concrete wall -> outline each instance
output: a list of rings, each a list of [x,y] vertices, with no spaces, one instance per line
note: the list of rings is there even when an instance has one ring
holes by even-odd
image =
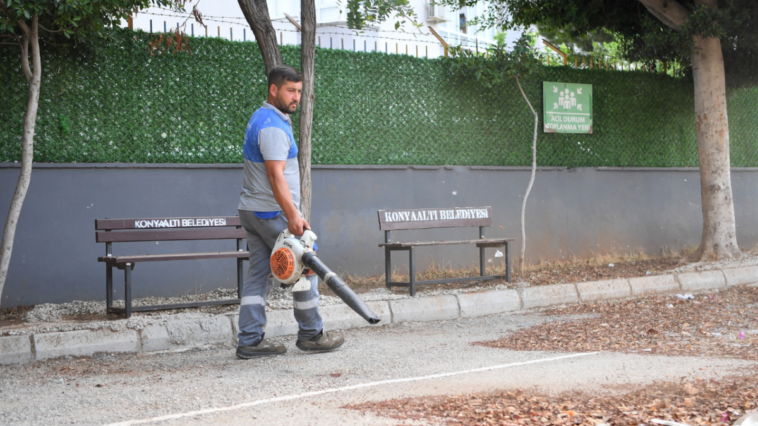
[[[50,302],[104,299],[105,267],[95,259],[104,253],[104,244],[95,244],[94,218],[235,215],[242,177],[239,165],[136,165],[36,164],[18,227],[9,275],[2,297],[2,307]],[[698,169],[581,169],[540,168],[527,208],[528,261],[611,252],[622,253],[641,249],[650,252],[699,244],[702,226]],[[383,251],[376,246],[384,240],[378,228],[377,209],[451,207],[492,205],[495,224],[485,232],[487,236],[519,237],[520,203],[529,178],[528,168],[392,166],[320,166],[313,169],[314,214],[311,223],[319,238],[320,257],[336,271],[365,276],[383,274]],[[234,260],[140,263],[134,270],[133,296],[173,296],[235,286]],[[744,248],[753,247],[758,241],[758,169],[734,169],[732,174],[739,244]],[[115,254],[130,254],[225,250],[234,249],[234,241],[212,242],[185,242],[113,244]],[[416,257],[422,269],[433,262],[452,267],[475,263],[477,250],[470,246],[450,246],[443,248],[420,248]],[[477,228],[394,232],[391,239],[408,241],[476,238]],[[0,219],[4,222],[19,170],[16,164],[0,164]],[[407,255],[398,252],[392,258],[398,270],[407,272]],[[116,271],[116,285],[123,282],[121,271]],[[516,259],[520,242],[516,242],[512,253]],[[494,263],[494,251],[486,251]]]

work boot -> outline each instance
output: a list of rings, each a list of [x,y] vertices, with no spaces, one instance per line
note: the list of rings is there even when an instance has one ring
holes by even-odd
[[[275,342],[270,339],[263,338],[256,346],[239,346],[236,351],[236,356],[242,359],[248,359],[256,357],[274,355],[281,355],[286,353],[286,348],[283,344]]]
[[[297,340],[296,345],[300,350],[308,352],[326,352],[334,350],[340,347],[344,342],[343,334],[334,332],[329,333],[322,330],[318,335],[308,340]]]

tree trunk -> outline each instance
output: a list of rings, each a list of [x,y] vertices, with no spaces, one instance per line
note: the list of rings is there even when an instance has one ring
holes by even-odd
[[[34,15],[31,28],[23,26],[24,34],[21,44],[21,61],[23,70],[29,84],[29,94],[26,113],[24,119],[24,127],[22,139],[22,150],[21,169],[6,221],[0,251],[0,296],[2,295],[8,272],[17,224],[25,197],[30,183],[33,159],[33,145],[41,82],[41,64],[38,37],[38,17]],[[29,57],[28,47],[31,43],[32,67],[29,66]]]
[[[306,221],[311,221],[311,190],[312,186],[311,179],[311,139],[313,112],[315,99],[314,86],[315,49],[316,35],[316,13],[314,0],[301,0],[301,73],[303,77],[303,84],[300,108],[299,131],[299,152],[298,156],[301,181],[301,212]]]
[[[720,40],[716,38],[704,38],[695,35],[692,61],[694,82],[697,144],[700,170],[701,198],[703,218],[703,227],[701,244],[698,250],[692,255],[691,260],[701,261],[739,256],[741,252],[737,244],[735,218],[732,193],[730,169],[729,134],[726,99],[724,64]],[[705,2],[711,7],[716,7],[716,0]]]
[[[538,115],[532,106],[524,92],[520,84],[518,77],[516,77],[516,81],[521,93],[532,112],[533,113],[535,122],[534,127],[532,149],[533,157],[530,181],[527,188],[522,202],[521,213],[521,247],[519,259],[519,271],[523,278],[525,266],[525,248],[526,244],[525,225],[525,213],[527,200],[534,183],[536,172],[537,140],[539,119]]]
[[[254,34],[255,38],[263,59],[267,76],[271,69],[283,63],[277,43],[276,33],[271,22],[266,0],[237,0],[244,15]]]

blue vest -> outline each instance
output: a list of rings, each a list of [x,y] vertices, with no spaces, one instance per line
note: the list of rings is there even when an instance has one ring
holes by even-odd
[[[288,159],[296,158],[298,154],[298,150],[290,124],[284,120],[273,110],[266,108],[259,108],[252,116],[247,126],[244,140],[243,151],[243,155],[246,160],[258,163],[265,163],[261,154],[258,139],[259,131],[265,128],[274,127],[281,129],[288,135],[291,143],[288,155]]]

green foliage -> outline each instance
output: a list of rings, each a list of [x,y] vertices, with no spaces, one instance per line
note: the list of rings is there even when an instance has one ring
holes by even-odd
[[[184,53],[151,57],[148,48],[150,37],[145,33],[117,30],[110,41],[87,48],[65,48],[43,45],[43,81],[35,142],[35,162],[240,163],[243,133],[250,116],[265,100],[266,88],[263,65],[257,45],[214,38],[191,38],[193,56]],[[455,77],[453,59],[427,60],[404,55],[391,55],[316,48],[316,97],[313,124],[313,164],[385,164],[522,166],[531,164],[532,117],[513,81],[485,86],[473,75]],[[538,134],[538,164],[542,166],[615,166],[668,167],[697,165],[692,81],[658,74],[574,69],[562,67],[541,67],[542,76],[521,78],[523,88],[542,118],[542,80],[593,84],[594,134],[588,135]],[[0,64],[8,67],[0,75],[0,96],[6,107],[0,111],[0,161],[18,161],[28,89],[18,63],[18,47],[0,46]],[[758,167],[758,111],[755,107],[758,91],[755,87],[728,91],[731,153],[732,165]],[[284,63],[299,65],[300,47],[282,46]]]
[[[131,11],[148,8],[151,4],[159,6],[181,8],[184,2],[173,0],[81,0],[71,1],[49,0],[2,0],[0,4],[0,35],[21,35],[19,20],[31,27],[32,16],[38,15],[39,19],[41,37],[61,35],[67,39],[73,39],[80,42],[99,37],[103,35],[103,30],[119,24],[122,19],[126,19]]]
[[[373,25],[384,22],[391,18],[395,19],[395,29],[398,29],[403,24],[408,23],[416,27],[420,27],[423,25],[418,22],[418,17],[408,0],[347,0],[346,5],[348,10],[347,17],[347,23],[349,28],[358,30],[362,30],[368,25]]]
[[[496,84],[500,84],[509,79],[516,77],[522,78],[531,75],[539,74],[542,70],[540,53],[533,48],[534,37],[527,33],[523,33],[520,39],[516,42],[511,50],[507,50],[506,46],[499,44],[486,50],[486,53],[480,53],[458,47],[452,47],[450,51],[453,59],[450,68],[454,75],[462,77],[473,76],[481,82],[483,86],[489,88]]]
[[[688,22],[677,30],[667,27],[638,1],[621,1],[609,2],[593,0],[490,0],[485,14],[471,25],[480,25],[484,28],[495,27],[504,29],[527,28],[536,24],[541,32],[553,36],[559,43],[574,40],[575,45],[585,43],[603,31],[613,33],[623,58],[629,61],[651,64],[655,61],[677,62],[683,64],[690,64],[693,43],[692,36],[719,37],[722,41],[728,82],[735,79],[738,85],[758,82],[758,77],[753,71],[758,64],[758,2],[751,0],[718,0],[718,9],[712,9],[703,4],[696,6],[696,0],[676,0],[682,6],[690,11]],[[476,5],[484,0],[438,0],[454,8]]]

